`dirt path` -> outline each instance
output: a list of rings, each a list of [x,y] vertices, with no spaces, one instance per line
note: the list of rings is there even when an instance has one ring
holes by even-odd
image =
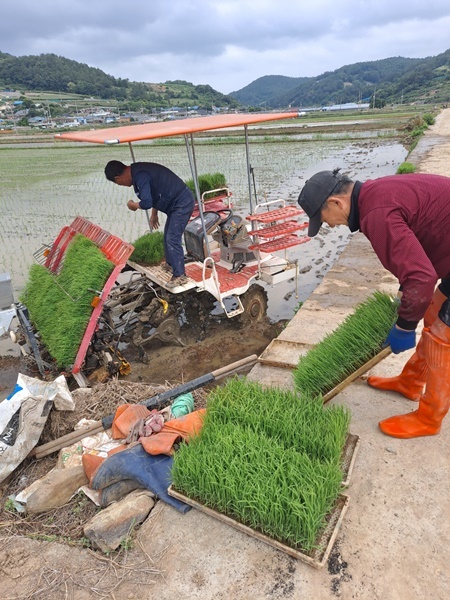
[[[329,563],[320,574],[309,572],[309,568],[278,552],[269,551],[262,545],[238,533],[217,542],[222,530],[214,523],[206,530],[201,516],[192,510],[189,522],[193,531],[183,531],[183,517],[160,505],[157,511],[138,535],[132,550],[123,549],[119,556],[104,557],[85,549],[76,548],[50,541],[38,541],[9,535],[7,530],[0,522],[0,580],[3,598],[16,600],[29,598],[33,600],[71,598],[75,600],[87,600],[93,598],[131,599],[170,598],[198,598],[204,600],[229,599],[244,600],[250,597],[265,599],[299,598],[309,588],[310,582],[320,577],[321,590],[326,589],[327,593],[316,593],[316,599],[342,597],[343,585],[350,576],[336,546]],[[425,137],[424,142],[409,158],[413,162],[421,156],[419,171],[450,175],[450,108],[439,115],[436,124]],[[383,582],[383,572],[370,573],[370,581],[363,579],[356,586],[354,597],[363,600],[384,597],[379,595],[389,582]],[[186,538],[210,552],[206,568],[194,562],[196,568],[185,568],[186,564],[192,565],[193,546],[184,561],[178,550],[179,546],[186,547]],[[191,376],[191,367],[199,359],[194,345],[180,360],[184,379]],[[167,527],[175,532],[168,546],[158,543],[158,532]],[[267,333],[261,325],[259,344],[264,345]],[[244,343],[236,330],[233,335],[237,345]],[[434,573],[430,577],[446,578],[446,573]],[[214,345],[204,351],[214,355]],[[419,540],[411,538],[409,543],[418,544]],[[173,368],[174,378],[179,378],[179,373]],[[368,498],[377,490],[368,490]],[[163,363],[171,354],[162,356]],[[252,348],[245,348],[245,353],[252,352]],[[430,145],[429,138],[437,141]],[[295,576],[296,588],[292,582]],[[148,554],[150,546],[154,550]]]
[[[408,160],[418,165],[418,172],[450,176],[450,109],[445,109],[437,116],[435,124],[429,128],[423,142],[411,154]]]

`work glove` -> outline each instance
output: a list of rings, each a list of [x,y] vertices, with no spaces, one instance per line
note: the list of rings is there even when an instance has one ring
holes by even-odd
[[[181,439],[187,442],[194,437],[198,435],[203,425],[203,420],[207,409],[200,409],[180,417],[167,421],[158,433],[154,433],[149,437],[140,437],[139,440],[147,453],[151,455],[159,455],[161,454],[174,455],[174,444]]]
[[[406,330],[400,329],[394,324],[391,329],[382,347],[390,346],[394,354],[399,354],[399,353],[410,349],[415,347],[416,341],[416,334],[415,330]]]

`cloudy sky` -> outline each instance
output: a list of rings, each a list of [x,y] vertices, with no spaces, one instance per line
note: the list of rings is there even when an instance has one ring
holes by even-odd
[[[109,74],[135,81],[158,82],[181,79],[197,84],[208,84],[223,94],[238,90],[264,75],[315,76],[348,64],[397,56],[421,58],[436,55],[450,48],[450,0],[149,0],[23,0],[3,3],[0,22],[0,50],[17,56],[46,53],[52,53],[97,67]]]

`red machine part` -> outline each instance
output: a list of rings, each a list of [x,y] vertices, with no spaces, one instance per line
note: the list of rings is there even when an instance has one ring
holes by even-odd
[[[96,302],[78,351],[72,370],[73,374],[79,373],[103,308],[104,301],[108,296],[119,275],[133,251],[134,247],[84,218],[79,216],[70,225],[63,227],[55,241],[46,259],[44,266],[56,274],[60,269],[64,255],[69,243],[76,234],[80,234],[90,239],[115,266],[103,288]]]
[[[309,241],[310,237],[299,237],[293,233],[302,230],[308,227],[307,223],[299,223],[294,220],[288,220],[304,213],[301,209],[295,206],[285,206],[281,208],[247,216],[247,220],[257,223],[270,225],[249,231],[249,235],[253,237],[268,240],[248,246],[250,250],[256,250],[268,253],[274,252],[296,246]]]

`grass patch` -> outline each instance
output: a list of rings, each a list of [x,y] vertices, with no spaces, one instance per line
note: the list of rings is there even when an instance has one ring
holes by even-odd
[[[332,389],[352,373],[378,353],[397,315],[397,305],[391,296],[376,291],[375,294],[359,305],[334,332],[327,336],[304,356],[300,360],[297,367],[293,372],[295,387],[300,392],[314,397],[326,393]]]
[[[181,446],[175,455],[172,473],[175,488],[186,495],[244,524],[294,548],[309,551],[314,548],[319,533],[340,492],[343,476],[340,461],[343,445],[348,432],[349,412],[343,407],[324,408],[321,398],[300,398],[293,393],[272,388],[267,390],[258,384],[235,378],[221,388],[216,388],[210,396],[203,429],[198,437]]]
[[[204,193],[209,191],[226,187],[226,180],[224,174],[217,172],[215,173],[211,173],[199,175],[198,179],[200,194],[201,195]],[[186,180],[186,184],[189,188],[195,195],[195,188],[193,178]],[[206,194],[205,199],[211,198],[219,193],[211,194]]]
[[[129,259],[140,264],[149,266],[161,263],[165,255],[164,248],[164,236],[162,232],[153,232],[151,233],[147,233],[140,237],[135,241],[133,242],[134,250]]]
[[[34,265],[30,268],[28,282],[20,299],[28,308],[31,320],[39,332],[43,343],[59,368],[67,367],[73,363],[93,309],[91,303],[95,294],[102,289],[114,266],[90,240],[80,235],[76,235],[68,246],[60,274],[56,276],[40,265]]]
[[[409,162],[402,162],[404,163],[400,164],[396,171],[396,174],[403,174],[414,173],[416,169],[415,165]]]

